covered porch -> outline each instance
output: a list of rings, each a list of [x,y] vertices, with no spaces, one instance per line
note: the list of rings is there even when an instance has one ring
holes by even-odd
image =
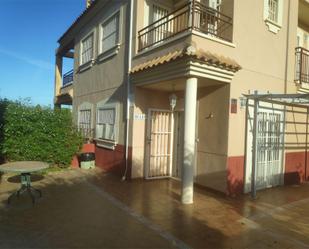
[[[132,178],[141,177],[147,179],[170,178],[181,179],[182,187],[182,203],[187,204],[193,203],[193,187],[194,183],[214,189],[221,192],[227,192],[227,176],[226,167],[230,89],[229,85],[234,75],[241,67],[231,59],[217,56],[205,51],[197,51],[193,45],[180,50],[176,50],[134,66],[131,75],[134,88],[134,103],[132,145]]]

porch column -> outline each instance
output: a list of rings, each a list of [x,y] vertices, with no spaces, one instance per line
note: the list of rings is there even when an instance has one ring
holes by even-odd
[[[57,54],[56,54],[55,71],[55,88],[54,97],[56,102],[56,97],[59,95],[61,86],[62,86],[62,69],[63,59],[61,55]],[[55,102],[55,108],[57,104]]]
[[[185,95],[185,105],[184,116],[185,114],[184,123],[184,150],[182,172],[182,193],[181,200],[183,204],[193,204],[193,190],[194,174],[195,152],[195,145],[196,111],[197,85],[197,78],[189,78],[186,80]]]

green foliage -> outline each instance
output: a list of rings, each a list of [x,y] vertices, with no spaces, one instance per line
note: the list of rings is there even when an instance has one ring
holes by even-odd
[[[4,128],[4,135],[2,143],[2,152],[8,161],[29,160],[35,160],[44,161],[64,167],[70,165],[73,156],[79,151],[82,144],[82,137],[73,126],[71,111],[66,109],[61,110],[59,109],[53,110],[50,108],[45,108],[38,106],[31,106],[29,103],[15,102],[7,105],[3,118]]]
[[[1,100],[0,98],[0,153],[3,149],[4,131],[4,114],[8,105],[9,105],[10,101],[6,99]],[[0,163],[3,163],[4,159],[4,158],[1,152],[0,155]]]

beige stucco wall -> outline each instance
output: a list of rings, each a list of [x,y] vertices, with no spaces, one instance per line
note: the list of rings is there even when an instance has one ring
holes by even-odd
[[[245,109],[240,108],[239,98],[245,93],[255,90],[262,92],[282,93],[284,92],[295,93],[297,89],[294,83],[294,73],[296,38],[296,34],[298,23],[298,1],[290,0],[284,1],[283,25],[277,34],[270,32],[263,19],[263,0],[225,0],[222,10],[227,14],[233,17],[233,43],[220,42],[197,34],[184,34],[181,38],[166,42],[155,48],[142,53],[137,53],[138,33],[145,25],[145,6],[143,0],[135,0],[135,9],[133,33],[133,66],[187,45],[192,44],[198,49],[209,51],[217,55],[231,58],[240,64],[242,68],[228,85],[207,87],[199,89],[198,104],[198,134],[196,179],[197,183],[220,190],[225,191],[226,187],[226,171],[227,157],[236,156],[243,156],[245,152],[245,132],[246,128]],[[124,144],[125,111],[126,55],[125,36],[128,30],[128,10],[127,1],[112,1],[94,15],[88,23],[82,27],[75,39],[75,69],[73,110],[76,115],[78,106],[84,102],[96,103],[105,99],[111,102],[120,102],[120,110],[119,143]],[[100,22],[121,7],[122,11],[122,37],[121,44],[118,54],[102,62],[96,63],[88,70],[78,73],[80,40],[93,29],[98,35]],[[169,109],[168,92],[145,89],[138,87],[133,87],[134,97],[134,105],[131,118],[132,130],[131,136],[133,157],[132,177],[144,177],[146,120],[139,120],[134,118],[135,113],[147,115],[148,108]],[[231,114],[228,109],[231,98],[238,99],[238,109],[236,114]],[[152,0],[171,7],[182,4],[187,1],[174,1]],[[179,104],[177,108],[182,108],[183,92],[178,92],[179,98]],[[214,117],[207,120],[209,113],[213,113]],[[98,40],[96,40],[95,55],[97,55],[97,48]]]
[[[212,86],[209,87],[200,88],[198,92],[198,114],[197,118],[198,122],[198,126],[197,135],[198,139],[197,148],[197,156],[196,177],[195,182],[201,185],[225,192],[226,188],[226,166],[228,143],[228,123],[229,101],[228,103],[229,95],[229,84],[224,85]]]
[[[199,111],[198,116],[198,132],[199,142],[197,146],[197,157],[196,182],[222,191],[226,191],[226,173],[227,157],[245,156],[246,118],[245,108],[241,108],[239,99],[242,95],[253,91],[277,93],[294,93],[298,90],[294,82],[294,75],[296,36],[298,21],[298,1],[284,1],[283,25],[277,34],[270,32],[264,20],[264,2],[259,0],[252,1],[242,0],[226,1],[225,10],[233,19],[233,43],[221,43],[216,40],[209,39],[202,35],[195,34],[186,36],[176,41],[169,43],[165,43],[145,53],[136,55],[133,60],[133,66],[191,43],[198,49],[211,52],[217,55],[231,58],[241,65],[242,69],[236,73],[230,84],[212,91],[210,87],[204,89],[205,92],[211,91],[198,100]],[[133,141],[133,158],[142,165],[144,158],[144,140],[135,149]],[[238,100],[237,114],[230,113],[229,104],[232,98]],[[133,129],[140,133],[146,126],[139,121],[139,123],[134,122]],[[216,112],[220,115],[209,120],[204,117],[210,112]],[[141,29],[143,21],[141,17],[137,17],[137,30]],[[157,99],[160,104],[163,96],[167,99],[162,93]],[[143,14],[142,2],[137,7]],[[139,92],[135,91],[136,99]],[[135,175],[141,176],[142,172]]]
[[[80,31],[75,39],[74,54],[74,87],[73,110],[76,121],[78,113],[77,110],[80,105],[85,102],[88,102],[94,105],[94,110],[96,110],[96,104],[101,101],[106,101],[106,103],[117,103],[119,112],[118,141],[119,144],[125,144],[125,125],[126,87],[127,79],[126,75],[127,69],[127,50],[126,35],[128,35],[127,30],[128,8],[127,1],[115,1],[99,11]],[[101,23],[118,10],[120,10],[120,26],[121,24],[120,45],[119,50],[116,55],[109,57],[104,60],[100,60],[101,56],[99,54],[99,31]],[[94,49],[94,62],[92,66],[86,70],[80,71],[80,52],[79,54],[81,41],[89,32],[94,32],[95,36]],[[93,113],[92,118],[92,124],[95,124],[96,113]]]
[[[296,87],[294,83],[294,71],[296,39],[296,33],[298,22],[298,1],[291,1],[289,9],[289,1],[284,1],[283,25],[277,34],[270,32],[264,21],[264,1],[257,1],[237,0],[232,5],[233,1],[226,1],[224,6],[225,12],[233,17],[233,40],[232,44],[222,43],[205,38],[205,36],[196,35],[188,36],[172,43],[166,44],[134,58],[133,65],[143,62],[172,50],[191,43],[199,49],[212,52],[218,55],[231,58],[238,62],[242,68],[234,77],[230,85],[230,98],[238,99],[238,109],[237,114],[229,114],[229,136],[228,156],[237,156],[245,154],[244,148],[245,144],[245,109],[240,109],[239,102],[239,98],[245,93],[255,90],[262,92],[283,93],[285,90],[285,82],[287,85],[287,92],[296,92]],[[143,21],[140,16],[136,26],[138,30],[142,28]],[[143,1],[138,1],[137,9],[143,13]],[[290,17],[289,35],[288,33],[288,14]],[[286,55],[288,51],[288,58]]]
[[[292,1],[290,11],[290,28],[288,36],[287,29],[288,5],[289,1],[284,1],[284,11],[283,26],[277,34],[270,32],[263,19],[263,1],[253,1],[239,0],[234,2],[234,19],[233,42],[231,46],[212,41],[198,36],[193,36],[192,40],[197,47],[224,56],[229,57],[235,60],[240,64],[242,68],[234,77],[231,83],[230,91],[230,98],[238,99],[238,110],[237,114],[229,114],[229,137],[228,156],[239,156],[245,154],[245,110],[239,108],[239,98],[250,91],[257,90],[261,92],[283,93],[285,90],[285,80],[287,83],[289,92],[296,92],[296,88],[294,82],[294,63],[295,59],[294,55],[296,44],[297,14],[298,8],[297,1]],[[286,56],[288,50],[288,59]],[[289,42],[288,48],[287,41]]]

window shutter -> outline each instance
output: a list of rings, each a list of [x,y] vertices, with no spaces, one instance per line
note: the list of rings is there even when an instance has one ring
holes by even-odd
[[[102,30],[103,34],[102,41],[102,52],[104,52],[117,45],[119,41],[119,13],[118,13],[112,17],[106,22],[102,24]]]
[[[98,110],[97,125],[97,137],[102,139],[111,140],[115,140],[115,109],[113,108],[109,108],[105,109],[100,109]]]
[[[93,54],[93,34],[90,35],[82,41],[82,50],[81,54],[82,58],[82,64],[89,62],[92,58]]]

